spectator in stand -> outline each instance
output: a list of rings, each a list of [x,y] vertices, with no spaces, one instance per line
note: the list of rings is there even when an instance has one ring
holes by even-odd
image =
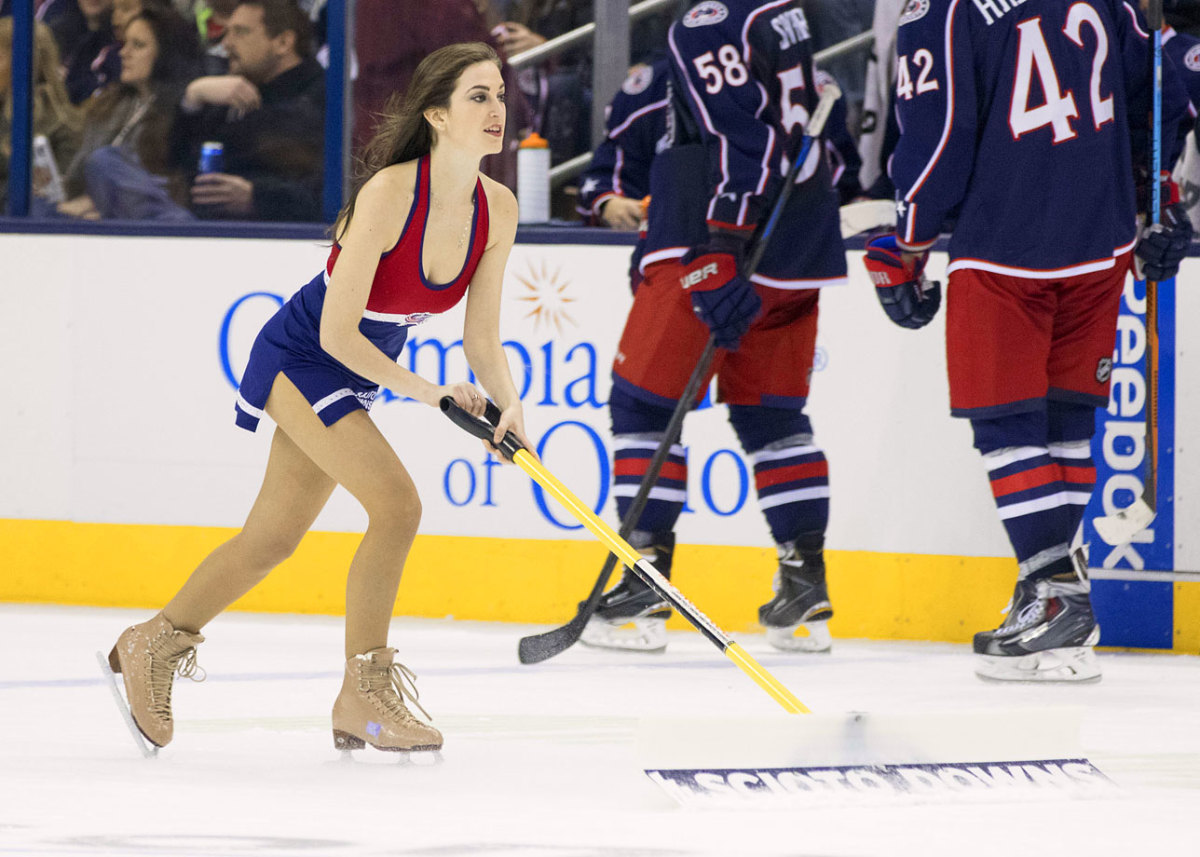
[[[34,86],[33,109],[33,133],[47,137],[60,172],[70,162],[78,148],[83,121],[80,111],[71,103],[59,73],[59,52],[51,31],[46,25],[36,22],[34,32],[34,51],[33,74]],[[13,35],[12,18],[0,18],[0,213],[6,204],[11,146],[12,101],[11,97],[11,50]],[[50,177],[34,172],[34,194],[44,193]]]
[[[323,70],[314,58],[309,21],[293,0],[242,0],[232,12],[223,41],[230,59],[230,74],[197,78],[186,87],[172,150],[177,164],[194,172],[203,142],[218,141],[224,146],[224,172],[199,174],[191,186],[190,200],[195,214],[207,218],[289,221],[315,221],[321,218],[325,90]]]
[[[591,51],[587,48],[575,48],[539,63],[521,68],[516,75],[519,90],[528,102],[532,111],[532,128],[550,143],[552,163],[557,164],[591,149],[590,127],[592,96],[591,82],[592,72]],[[514,57],[565,33],[593,22],[593,4],[588,0],[511,0],[503,9],[506,19],[493,28],[493,35],[505,57]]]
[[[111,28],[113,0],[71,0],[65,4],[57,4],[47,12],[54,16],[46,18],[59,45],[65,83],[72,103],[79,104],[120,75],[119,45]]]
[[[490,31],[499,22],[488,0],[439,0],[438,16],[426,14],[429,0],[358,0],[356,7],[355,53],[359,70],[354,82],[353,149],[359,153],[375,132],[379,118],[385,114],[388,101],[393,94],[406,92],[414,71],[423,58],[434,50],[453,43],[484,42],[499,48],[499,42]],[[501,68],[507,91],[507,118],[504,149],[498,154],[483,157],[482,168],[484,174],[516,190],[516,149],[521,139],[532,127],[532,115],[518,88],[514,71],[506,65]]]
[[[125,25],[127,39],[121,50],[122,67],[119,79],[109,84],[86,104],[83,143],[64,176],[68,199],[57,207],[60,214],[91,219],[108,218],[186,220],[192,217],[181,204],[187,197],[182,176],[169,168],[168,142],[179,99],[198,67],[198,45],[191,25],[170,8],[153,3]]]
[[[204,75],[220,75],[228,73],[229,62],[225,46],[223,42],[228,23],[238,0],[209,0],[197,4],[188,12],[195,20],[200,37],[202,52],[202,67]]]

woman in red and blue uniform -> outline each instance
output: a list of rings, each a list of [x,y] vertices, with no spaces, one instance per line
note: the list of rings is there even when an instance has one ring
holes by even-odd
[[[336,747],[404,751],[440,749],[442,733],[410,712],[406,700],[420,709],[410,670],[396,662],[386,637],[403,565],[417,530],[421,508],[415,485],[395,451],[367,414],[380,385],[435,407],[445,395],[476,416],[484,412],[485,396],[471,384],[436,385],[396,364],[410,327],[467,299],[463,344],[471,368],[502,411],[496,439],[511,429],[527,446],[521,404],[502,349],[498,330],[502,277],[516,233],[517,209],[512,192],[478,172],[481,157],[501,151],[505,122],[504,90],[498,57],[486,44],[461,44],[434,51],[419,65],[402,104],[393,103],[367,150],[365,178],[340,215],[326,269],[297,292],[263,328],[253,346],[236,402],[236,424],[253,432],[264,414],[276,424],[264,483],[242,531],[211,553],[159,615],[122,633],[109,659],[113,670],[122,673],[133,722],[150,742],[163,747],[172,737],[170,692],[173,673],[191,674],[202,627],[261,580],[296,548],[337,484],[345,487],[366,509],[370,523],[350,566],[346,594],[345,679],[332,713]]]

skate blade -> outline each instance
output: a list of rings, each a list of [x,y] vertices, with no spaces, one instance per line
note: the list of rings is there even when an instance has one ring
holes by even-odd
[[[439,766],[445,761],[441,750],[388,750],[384,748],[397,767],[430,767]],[[348,747],[339,750],[339,760],[337,764],[356,764],[360,761],[355,758],[354,754]]]
[[[580,636],[580,642],[588,646],[595,648],[652,653],[660,653],[666,650],[667,640],[665,628],[665,619],[647,616],[636,619],[620,626],[616,626],[596,617],[591,618]]]
[[[151,743],[141,732],[132,716],[131,711],[117,680],[117,675],[112,669],[108,658],[101,652],[97,651],[96,656],[102,672],[107,680],[117,706],[128,729],[143,756],[147,758],[156,758],[159,748]]]
[[[334,744],[339,753],[339,764],[352,763],[357,761],[352,751],[365,749],[369,746],[374,750],[385,753],[400,767],[429,767],[439,765],[444,761],[440,747],[419,747],[410,749],[381,747],[370,745],[355,736],[335,730],[334,735]]]
[[[766,637],[769,644],[779,650],[789,652],[822,653],[831,651],[832,640],[827,621],[814,621],[787,628],[766,627]],[[807,631],[807,636],[796,636],[798,631]]]
[[[393,755],[401,765],[424,765],[437,764],[442,762],[441,745],[418,746],[409,748],[391,747],[380,747],[345,731],[333,729],[334,746],[340,753],[340,758],[345,761],[354,759],[351,751],[364,749],[369,746],[375,750]]]
[[[975,669],[976,675],[983,679],[998,682],[1065,682],[1079,683],[1098,682],[1103,676],[1093,648],[1089,646],[1046,650],[1022,656],[982,656]]]

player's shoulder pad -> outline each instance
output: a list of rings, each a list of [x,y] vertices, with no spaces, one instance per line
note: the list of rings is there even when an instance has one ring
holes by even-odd
[[[667,95],[667,83],[670,74],[668,62],[660,59],[651,65],[639,65],[634,67],[606,110],[606,124],[610,130],[622,128],[631,115],[656,102],[665,99]]]
[[[1179,58],[1179,63],[1189,72],[1195,73],[1200,72],[1200,40],[1184,34],[1176,33],[1168,42],[1173,48]]]
[[[640,64],[633,67],[621,86],[621,91],[625,94],[631,96],[637,96],[650,88],[654,78],[654,67],[647,65]]]
[[[679,24],[686,29],[693,29],[720,24],[730,16],[729,6],[719,0],[703,0],[691,7],[679,18]]]
[[[901,11],[898,21],[898,25],[901,26],[914,22],[924,17],[929,13],[931,6],[930,0],[909,0],[904,5]]]

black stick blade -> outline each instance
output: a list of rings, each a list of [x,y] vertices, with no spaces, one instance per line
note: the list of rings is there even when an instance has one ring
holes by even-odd
[[[518,656],[520,663],[528,665],[542,662],[560,654],[575,644],[579,639],[586,624],[586,617],[578,615],[565,625],[546,632],[521,638],[518,647]]]

